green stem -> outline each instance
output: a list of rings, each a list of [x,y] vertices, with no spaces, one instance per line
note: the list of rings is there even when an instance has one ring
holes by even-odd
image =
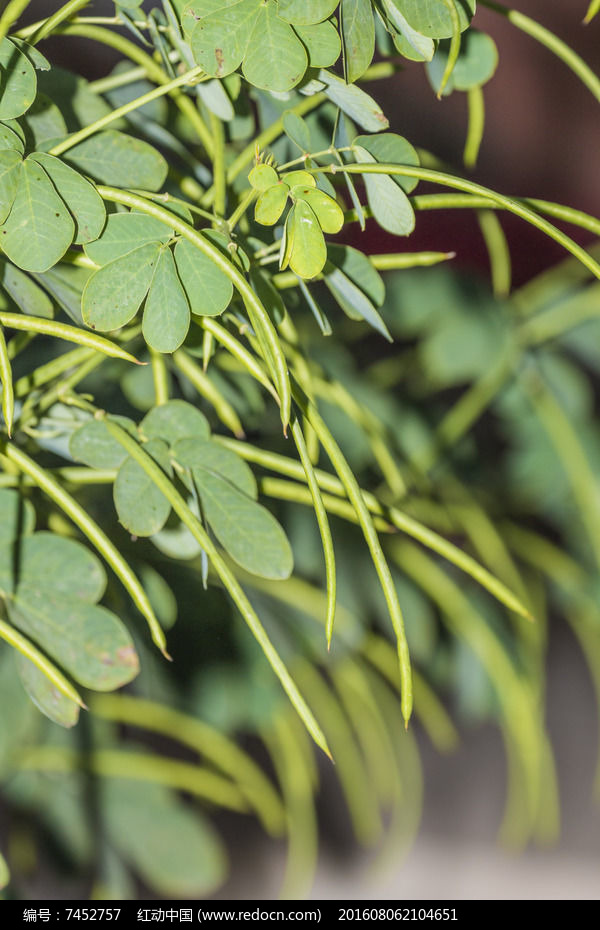
[[[332,536],[327,514],[313,466],[299,420],[295,417],[292,422],[292,436],[297,448],[310,492],[321,538],[325,562],[326,574],[327,607],[326,616],[326,638],[328,649],[330,649],[333,632],[336,606],[336,592],[337,588],[335,556]]]
[[[33,0],[10,0],[0,19],[0,42],[4,39],[11,27],[19,18]]]
[[[161,353],[151,349],[150,354],[155,396],[156,407],[162,405],[169,401],[169,382],[168,371],[164,357]]]
[[[225,426],[239,439],[244,439],[245,435],[242,424],[236,411],[208,376],[184,350],[180,349],[173,354],[173,362],[180,372],[186,377],[199,393],[203,397],[213,406],[218,417]]]
[[[92,702],[92,713],[105,719],[155,732],[176,740],[201,754],[234,780],[258,814],[265,827],[271,835],[281,835],[283,828],[283,811],[280,799],[270,781],[250,756],[239,748],[233,740],[197,718],[189,716],[159,703],[121,694],[97,695]]]
[[[69,369],[78,365],[95,355],[95,350],[83,347],[72,350],[63,354],[40,366],[17,380],[14,386],[15,396],[20,398],[29,394],[36,388],[40,387],[62,374]]]
[[[231,782],[209,769],[150,753],[116,750],[101,750],[87,754],[64,748],[49,745],[27,748],[17,759],[17,767],[22,770],[63,773],[84,769],[102,777],[131,779],[163,785],[183,791],[222,807],[241,812],[247,812],[247,803],[239,788]]]
[[[597,479],[579,438],[576,426],[556,399],[550,389],[545,386],[539,377],[525,382],[529,390],[529,397],[536,413],[555,450],[557,457],[563,466],[579,511],[580,517],[588,536],[597,566],[600,567],[600,507],[598,498]]]
[[[45,469],[40,466],[22,450],[10,443],[5,443],[3,450],[5,456],[36,484],[50,499],[54,501],[92,543],[111,567],[131,596],[134,602],[147,621],[154,643],[168,659],[164,634],[147,596],[140,582],[128,564],[105,533],[78,502],[60,486],[54,477]]]
[[[412,206],[417,210],[469,208],[467,209],[499,209],[500,205],[485,196],[476,196],[468,194],[443,193],[439,194],[416,195],[410,198]],[[531,207],[537,211],[588,230],[600,237],[600,220],[596,217],[565,205],[545,200],[533,198],[512,198],[516,201]]]
[[[216,246],[190,225],[163,208],[138,196],[122,190],[104,186],[98,186],[98,192],[103,199],[132,207],[156,218],[192,243],[216,265],[230,279],[242,298],[248,310],[260,325],[269,352],[265,360],[270,368],[279,393],[282,422],[285,430],[290,419],[291,401],[291,392],[285,356],[275,329],[265,308],[244,276],[221,252]]]
[[[71,0],[53,14],[43,23],[39,27],[29,40],[29,44],[35,45],[51,34],[55,30],[57,26],[89,4],[92,0]]]
[[[194,83],[194,79],[203,73],[201,68],[197,66],[176,78],[124,104],[58,143],[49,150],[49,154],[59,156],[114,121],[139,108],[153,100],[170,93],[175,89],[183,85]]]
[[[465,552],[396,507],[387,508],[381,504],[375,495],[362,489],[358,489],[364,502],[371,514],[385,518],[397,528],[440,555],[469,575],[503,604],[526,619],[532,619],[529,611],[507,587]],[[301,464],[288,457],[257,448],[247,443],[235,442],[224,437],[215,437],[215,441],[233,450],[244,459],[260,465],[265,468],[301,481],[305,480],[303,468]],[[314,469],[320,488],[338,496],[346,496],[346,489],[340,479],[320,469]]]
[[[259,494],[279,500],[287,501],[308,506],[314,510],[314,499],[308,487],[295,481],[288,481],[280,478],[263,477],[259,479]],[[321,493],[321,499],[327,513],[338,517],[353,524],[360,525],[356,512],[348,500],[331,494]],[[394,525],[375,515],[372,522],[376,530],[381,533],[391,533],[395,531]]]
[[[487,250],[489,259],[493,293],[497,298],[506,298],[510,294],[512,273],[511,258],[507,240],[497,215],[493,211],[485,210],[477,210],[477,218]]]
[[[114,31],[97,26],[90,26],[74,24],[70,24],[58,26],[57,33],[61,35],[86,38],[113,48],[143,68],[149,79],[160,85],[169,83],[171,79],[167,73],[155,62],[153,58],[132,42]],[[213,141],[211,135],[192,99],[176,88],[171,94],[175,103],[189,123],[195,130],[203,146],[209,155],[213,154]]]
[[[0,380],[2,384],[2,412],[9,438],[11,436],[14,413],[14,392],[11,363],[9,358],[7,345],[2,327],[0,325]]]
[[[438,100],[441,100],[445,88],[450,78],[460,54],[461,42],[461,29],[459,16],[455,0],[442,0],[449,12],[452,24],[452,34],[446,66],[442,77],[437,95]]]
[[[481,86],[470,88],[467,95],[468,105],[468,128],[463,155],[464,166],[469,170],[473,170],[476,166],[484,131],[485,119],[485,108],[483,91]]]
[[[250,353],[242,343],[237,339],[223,326],[211,317],[201,317],[199,321],[203,329],[217,340],[272,396],[279,404],[279,397],[274,387],[256,357]]]
[[[58,668],[25,637],[13,627],[0,619],[0,638],[7,642],[41,671],[62,695],[74,702],[80,707],[87,709],[81,697],[78,692]]]
[[[214,114],[210,112],[210,122],[214,146],[212,156],[213,165],[214,203],[214,211],[217,216],[224,217],[226,206],[226,182],[225,159],[225,135],[222,121]]]
[[[445,261],[451,260],[456,257],[456,252],[441,252],[425,251],[416,253],[388,253],[376,255],[369,255],[369,260],[374,267],[379,270],[394,270],[418,267],[430,267]],[[279,290],[299,286],[299,277],[292,272],[282,272],[273,275],[272,281]],[[323,279],[325,275],[321,274],[311,280],[317,281]]]
[[[600,100],[600,80],[583,59],[564,42],[553,33],[531,18],[516,10],[508,8],[490,0],[481,0],[482,5],[506,17],[514,26],[538,41],[565,63],[579,78],[590,91],[599,102]]]
[[[234,230],[237,224],[257,197],[259,192],[252,189],[247,192],[246,196],[243,197],[238,205],[227,221],[230,232]]]
[[[343,167],[334,165],[310,169],[311,173],[320,173],[335,174],[341,172],[356,174],[379,174],[409,177],[451,187],[463,192],[486,197],[494,203],[526,221],[543,232],[572,254],[600,280],[600,265],[579,245],[549,222],[525,206],[522,202],[498,193],[474,182],[439,171],[417,167],[378,163],[351,164]]]
[[[409,651],[405,633],[403,617],[393,579],[361,490],[351,469],[337,444],[315,406],[295,385],[293,391],[295,400],[317,434],[320,442],[330,459],[359,518],[361,527],[386,600],[391,621],[396,635],[402,687],[402,713],[407,726],[412,710],[412,681]]]
[[[129,454],[142,468],[171,504],[175,512],[199,543],[211,562],[218,576],[242,615],[307,729],[319,747],[330,757],[330,753],[325,738],[317,722],[286,668],[240,585],[200,521],[190,509],[181,495],[160,467],[128,433],[110,419],[104,419],[107,429]]]
[[[74,326],[38,317],[5,312],[0,312],[0,324],[9,328],[34,333],[41,334],[77,343],[81,346],[96,350],[108,356],[118,358],[139,365],[146,364],[139,361],[120,347],[107,339]]]

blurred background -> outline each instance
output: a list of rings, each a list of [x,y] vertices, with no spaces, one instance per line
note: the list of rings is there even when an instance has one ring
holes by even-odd
[[[320,860],[312,895],[316,898],[356,899],[597,898],[600,888],[600,808],[593,796],[598,727],[593,690],[584,659],[564,621],[553,617],[548,662],[548,726],[556,754],[561,805],[562,833],[556,846],[515,852],[498,845],[497,837],[505,796],[505,759],[499,731],[490,724],[473,721],[460,725],[460,746],[447,756],[438,754],[415,725],[424,773],[424,804],[422,824],[415,844],[383,865],[357,847],[349,830],[334,781],[324,761],[320,765],[323,785],[318,807],[322,822]],[[492,34],[499,48],[499,65],[495,77],[484,88],[487,114],[484,139],[474,177],[481,183],[508,194],[543,198],[566,203],[597,216],[600,212],[600,189],[597,182],[600,132],[596,101],[562,63],[500,16],[481,7],[473,25]],[[466,97],[458,92],[438,102],[420,65],[407,63],[403,75],[372,88],[392,123],[390,128],[460,168],[466,125]],[[220,823],[232,857],[231,880],[217,893],[216,898],[271,898],[277,895],[281,878],[283,846],[264,838],[258,826],[223,815]],[[408,248],[457,252],[456,267],[483,278],[487,273],[487,255],[476,220],[468,211],[420,214]],[[543,23],[576,49],[597,73],[600,69],[600,21],[582,26],[587,0],[518,0],[516,8]],[[564,256],[558,247],[525,223],[502,216],[511,249],[515,284],[520,285]],[[109,72],[115,61],[92,59],[86,44],[54,39],[47,43],[47,54],[54,62],[95,79]],[[354,242],[366,252],[394,251],[398,242],[374,227]],[[112,4],[97,2],[89,10],[99,14],[112,10]],[[33,13],[54,9],[57,4],[38,0]],[[53,893],[42,885],[31,888],[32,897]],[[591,236],[574,232],[574,238],[587,245]]]

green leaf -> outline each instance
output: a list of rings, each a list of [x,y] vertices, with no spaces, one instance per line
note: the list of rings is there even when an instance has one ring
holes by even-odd
[[[56,266],[43,274],[36,274],[36,278],[52,296],[59,306],[79,325],[84,325],[81,310],[82,292],[87,281],[92,273],[90,269],[62,264]]]
[[[52,721],[69,729],[78,723],[80,706],[61,693],[42,671],[24,656],[17,654],[16,659],[17,669],[22,683],[29,697],[42,713]]]
[[[395,6],[406,19],[412,28],[423,35],[438,39],[451,37],[453,33],[451,14],[444,0],[389,0],[388,6]],[[475,0],[461,0],[456,5],[460,20],[461,32],[467,28],[475,11]]]
[[[67,134],[67,129],[65,121],[59,108],[48,96],[42,93],[38,93],[33,104],[21,120],[25,132],[28,149],[40,150],[49,147],[52,141],[64,138]]]
[[[172,446],[180,439],[187,438],[209,439],[210,435],[210,428],[206,417],[194,406],[184,401],[176,399],[154,408],[145,416],[140,425],[141,434],[149,438],[161,438]]]
[[[147,297],[143,315],[142,333],[148,345],[159,352],[167,353],[175,351],[184,341],[190,325],[190,309],[186,295],[178,277],[172,252],[169,247],[163,247],[160,253]]]
[[[10,620],[19,629],[40,645],[45,652],[63,666],[72,677],[83,685],[98,690],[111,690],[131,680],[138,672],[138,660],[130,637],[122,623],[109,611],[94,605],[105,589],[106,577],[98,559],[78,542],[45,531],[23,539],[18,552],[18,573],[15,585],[15,554],[12,546],[0,548],[0,587],[5,593]]]
[[[0,547],[7,546],[20,537],[30,535],[35,527],[35,512],[31,502],[22,497],[17,491],[10,489],[0,489]]]
[[[286,310],[283,300],[279,291],[272,282],[272,277],[259,267],[253,267],[250,272],[250,282],[256,294],[267,311],[272,321],[277,325],[281,323],[285,316]]]
[[[381,317],[367,296],[344,273],[337,268],[332,267],[326,274],[324,279],[327,286],[344,312],[352,319],[363,319],[379,332],[389,341],[393,341],[388,329]]]
[[[225,122],[231,122],[235,117],[235,109],[222,81],[217,79],[209,80],[196,85],[196,92],[209,111],[213,113]]]
[[[280,181],[262,192],[256,201],[254,215],[256,221],[262,225],[271,226],[278,222],[285,208],[289,191],[288,185],[282,181]]]
[[[367,295],[372,303],[377,307],[383,304],[385,297],[385,286],[384,281],[367,256],[355,248],[345,245],[337,245],[333,244],[328,247],[328,259],[335,267],[340,269],[358,287]]]
[[[313,211],[323,232],[336,235],[342,228],[344,223],[344,212],[333,198],[318,189],[310,187],[293,187],[292,196],[307,203]]]
[[[106,828],[111,842],[148,887],[169,898],[201,898],[218,889],[226,876],[226,854],[219,836],[197,811],[182,803],[175,794],[162,786],[127,780],[110,779],[103,782],[103,810],[106,820]]]
[[[498,53],[494,40],[486,34],[470,28],[463,38],[459,55],[451,75],[442,94],[447,95],[453,90],[466,91],[481,86],[491,79],[496,69],[498,61]],[[427,72],[433,89],[438,92],[447,64],[449,51],[448,44],[444,42],[440,44],[434,58],[427,66]]]
[[[288,267],[292,252],[294,239],[295,226],[294,219],[296,208],[294,204],[287,214],[284,226],[279,255],[279,266],[282,271]]]
[[[256,87],[277,92],[285,92],[297,85],[304,75],[308,66],[308,60],[306,50],[292,28],[278,16],[277,9],[273,3],[260,7],[243,63],[242,70],[247,80]]]
[[[39,73],[38,78],[39,89],[49,97],[59,108],[64,118],[69,132],[74,132],[110,113],[112,108],[102,97],[91,90],[87,80],[71,72],[53,65],[50,71]]]
[[[159,190],[166,178],[168,166],[163,156],[148,143],[115,130],[109,130],[98,133],[75,146],[66,153],[64,158],[70,165],[98,182],[124,188],[138,188],[151,191]]]
[[[171,505],[147,474],[133,458],[127,457],[119,469],[113,490],[114,503],[121,524],[130,532],[137,536],[146,537],[158,532],[162,529],[168,518],[171,509]],[[172,474],[167,443],[161,439],[154,438],[145,443],[144,448],[168,475]]]
[[[176,623],[178,612],[178,603],[174,593],[161,574],[148,564],[140,566],[140,577],[153,609],[156,614],[163,629],[168,630]]]
[[[315,24],[302,26],[295,24],[294,30],[304,45],[308,54],[310,68],[325,68],[334,64],[340,56],[341,50],[341,40],[334,23],[329,20]]]
[[[150,286],[161,247],[159,243],[148,243],[110,262],[91,275],[84,289],[82,299],[82,313],[84,322],[89,326],[102,332],[112,331],[123,326],[133,318],[141,306]]]
[[[218,476],[227,481],[253,500],[257,500],[257,487],[255,478],[248,464],[231,450],[219,445],[210,439],[194,438],[182,438],[173,446],[172,453],[177,462],[185,468],[194,469],[204,469]]]
[[[37,80],[34,67],[27,58],[10,39],[4,38],[0,43],[0,120],[9,120],[20,116],[28,110],[35,98],[37,90]]]
[[[175,264],[192,312],[197,315],[214,316],[221,314],[230,304],[233,294],[233,286],[231,281],[217,265],[207,256],[202,253],[189,241],[182,239],[177,242],[174,252]]]
[[[6,862],[6,861],[0,852],[0,891],[4,889],[8,885],[10,881],[10,871]]]
[[[410,60],[425,61],[431,61],[435,51],[435,43],[431,37],[423,35],[411,27],[405,18],[398,9],[393,0],[382,0],[383,9],[388,18],[386,24],[393,37],[394,43],[398,51]]]
[[[59,159],[44,153],[38,152],[30,156],[45,170],[61,198],[65,203],[75,222],[75,237],[74,242],[78,244],[97,239],[103,229],[106,219],[106,211],[102,200],[93,185],[84,178],[76,171],[65,164]]]
[[[17,150],[11,149],[0,150],[0,223],[4,222],[9,214],[16,196],[22,161],[21,155]]]
[[[252,187],[259,191],[263,191],[278,183],[279,177],[276,171],[272,166],[265,164],[258,164],[250,172],[248,179]]]
[[[296,186],[305,186],[315,188],[316,186],[316,181],[314,176],[310,173],[304,170],[295,170],[283,175],[282,179],[289,187]]]
[[[111,435],[107,429],[104,421],[91,419],[72,433],[69,443],[69,452],[73,459],[96,469],[110,469],[119,468],[125,459],[126,454],[121,445]],[[122,426],[130,432],[136,430],[133,421],[123,417],[112,417]]]
[[[217,11],[201,17],[191,31],[191,47],[195,61],[212,77],[222,77],[235,71],[243,61],[261,6],[261,0],[239,0],[230,6],[220,3]]]
[[[331,101],[337,105],[346,114],[368,132],[376,132],[389,128],[389,122],[375,100],[354,84],[349,85],[339,78],[321,69],[317,78],[326,85],[324,91]]]
[[[51,70],[51,65],[47,58],[36,47],[31,45],[21,38],[13,35],[10,40],[27,58],[36,70],[47,71]]]
[[[11,150],[18,152],[22,155],[24,151],[24,143],[20,136],[12,129],[4,123],[0,123],[0,151]]]
[[[325,264],[327,256],[327,250],[322,231],[317,218],[310,206],[304,200],[298,200],[294,206],[293,217],[293,241],[289,263],[291,270],[304,279],[315,277],[321,272]]]
[[[45,292],[26,274],[10,262],[2,262],[0,266],[1,270],[1,284],[4,289],[23,313],[50,319],[53,317],[53,304]]]
[[[370,208],[375,219],[381,227],[392,234],[405,236],[410,234],[414,229],[415,223],[414,211],[404,191],[388,175],[364,174],[364,181]],[[354,146],[354,151],[358,161],[368,163],[377,161],[367,150],[359,146]]]
[[[73,222],[63,202],[58,196],[52,183],[42,168],[28,158],[21,167],[16,194],[10,214],[0,230],[0,240],[3,250],[14,264],[26,271],[43,272],[49,269],[60,259],[72,242],[75,230]]]
[[[358,79],[366,70],[372,61],[375,45],[375,25],[372,6],[370,0],[341,0],[341,24],[345,56],[347,80],[352,83]]]
[[[281,526],[266,509],[255,501],[256,487],[252,473],[238,457],[214,443],[183,440],[173,450],[178,461],[190,469],[199,494],[206,519],[219,541],[234,560],[249,572],[268,578],[284,578],[289,576],[293,567],[293,559],[289,543]]]
[[[368,136],[362,135],[357,137],[354,142],[370,153],[376,161],[381,163],[414,166],[420,166],[419,156],[413,146],[403,137],[394,133],[387,132],[381,134]],[[418,179],[405,177],[393,176],[393,180],[408,194],[418,185]]]
[[[181,17],[182,28],[188,41],[198,21],[209,16],[225,7],[235,5],[240,0],[188,0],[188,2],[182,2],[182,0],[176,0],[177,7],[182,6]]]
[[[310,152],[312,147],[311,145],[310,130],[304,119],[291,110],[284,112],[282,119],[285,133],[300,149],[304,153]]]
[[[279,0],[278,9],[278,15],[283,19],[295,25],[307,25],[320,22],[330,17],[338,5],[339,0],[311,0],[311,2],[306,2],[306,0]]]
[[[133,212],[126,212],[109,215],[99,238],[92,242],[85,243],[84,248],[86,255],[98,265],[103,266],[143,245],[150,243],[166,243],[174,233],[165,224],[154,218],[145,214]]]

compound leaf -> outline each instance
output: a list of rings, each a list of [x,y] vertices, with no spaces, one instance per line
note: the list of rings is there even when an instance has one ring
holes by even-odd
[[[161,246],[157,243],[148,243],[112,261],[98,270],[89,279],[82,294],[82,313],[84,322],[92,328],[105,332],[120,328],[133,318],[142,304],[150,286]]]
[[[84,249],[88,257],[98,265],[102,266],[143,245],[152,242],[167,242],[173,233],[161,222],[155,218],[141,213],[130,212],[109,215],[100,236],[95,241],[86,243]]]

